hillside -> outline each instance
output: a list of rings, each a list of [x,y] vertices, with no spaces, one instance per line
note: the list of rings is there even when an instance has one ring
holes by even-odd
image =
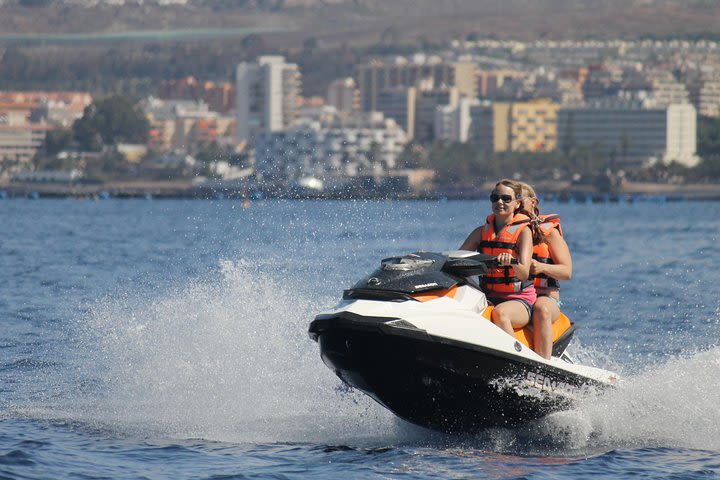
[[[332,46],[344,43],[354,46],[373,44],[381,40],[413,44],[420,38],[434,42],[445,41],[472,33],[484,37],[525,39],[546,38],[633,38],[644,36],[717,36],[717,20],[720,16],[720,2],[709,0],[393,0],[198,0],[180,4],[160,5],[157,1],[127,2],[123,5],[97,3],[93,6],[82,6],[89,2],[49,0],[8,0],[0,3],[0,35],[21,34],[127,32],[131,31],[224,28],[260,28],[274,31],[263,35],[265,41],[284,48],[295,46],[298,41],[313,36],[323,45]]]
[[[537,39],[603,39],[651,37],[720,38],[716,27],[720,12],[720,2],[709,0],[305,0],[188,0],[183,4],[160,4],[161,0],[128,0],[122,5],[95,0],[0,0],[0,89],[60,89],[90,91],[94,96],[121,93],[136,98],[155,92],[160,81],[192,75],[203,80],[231,81],[236,63],[256,59],[257,55],[275,53],[284,55],[302,68],[304,95],[321,95],[330,79],[351,75],[355,64],[366,60],[368,55],[380,53],[408,53],[428,45],[444,45],[450,40],[468,37],[528,40]]]

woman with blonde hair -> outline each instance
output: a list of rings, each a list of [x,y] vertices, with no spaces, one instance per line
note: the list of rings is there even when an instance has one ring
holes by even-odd
[[[478,227],[471,232],[460,248],[464,250],[475,250],[481,253],[496,256],[498,267],[490,269],[481,279],[481,286],[488,299],[495,307],[492,312],[491,320],[510,335],[514,335],[514,329],[523,327],[529,323],[536,294],[532,280],[529,280],[533,246],[533,240],[529,225],[529,217],[522,213],[522,185],[514,180],[504,179],[496,184],[490,196],[492,208],[492,215],[488,216],[484,225]],[[517,264],[510,265],[513,259],[517,259]]]
[[[542,235],[534,237],[533,254],[530,266],[530,277],[533,281],[537,294],[537,299],[533,308],[532,317],[534,350],[546,359],[550,358],[552,351],[552,324],[560,317],[560,286],[558,281],[569,280],[572,275],[572,259],[566,242],[562,234],[559,215],[540,215],[539,202],[535,190],[528,183],[520,182],[522,194],[522,212],[529,216],[536,231],[540,231]]]

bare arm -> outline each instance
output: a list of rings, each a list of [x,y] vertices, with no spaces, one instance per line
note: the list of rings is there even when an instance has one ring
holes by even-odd
[[[533,246],[532,235],[529,228],[523,228],[518,239],[518,264],[513,266],[515,276],[521,280],[525,280],[529,277],[532,258]]]
[[[482,232],[481,234],[482,227],[478,227],[473,230],[464,242],[460,247],[461,250],[465,250],[476,251],[481,242],[482,236]]]
[[[547,264],[532,260],[531,272],[533,275],[544,274],[557,280],[570,280],[572,276],[572,259],[566,242],[557,229],[553,229],[547,239],[553,264]]]

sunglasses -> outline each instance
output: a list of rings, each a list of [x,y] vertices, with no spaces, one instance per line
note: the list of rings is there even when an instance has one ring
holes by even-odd
[[[512,195],[504,194],[502,195],[494,193],[490,195],[490,199],[493,204],[501,199],[504,203],[508,203],[514,200],[513,196]]]

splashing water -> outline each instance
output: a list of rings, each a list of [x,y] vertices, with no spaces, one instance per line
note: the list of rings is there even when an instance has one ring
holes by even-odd
[[[335,299],[305,294],[272,261],[256,262],[221,262],[218,278],[193,281],[166,294],[126,294],[97,302],[86,317],[79,319],[74,344],[83,384],[94,388],[79,388],[53,416],[129,433],[238,442],[312,442],[330,444],[371,444],[414,443],[452,445],[458,442],[496,451],[568,454],[594,452],[617,448],[666,447],[720,449],[716,433],[720,424],[720,412],[714,399],[720,382],[720,346],[686,358],[678,358],[625,377],[617,389],[584,399],[572,410],[555,413],[529,426],[516,429],[490,429],[470,438],[440,436],[404,423],[360,393],[348,391],[320,361],[317,346],[307,337],[307,325],[321,306],[331,305]],[[576,344],[574,351],[581,363],[607,365],[613,361],[594,349]]]
[[[720,388],[720,347],[716,347],[689,357],[673,359],[660,366],[653,367],[642,373],[624,379],[618,388],[584,401],[576,409],[551,415],[542,421],[542,427],[549,435],[562,441],[566,447],[576,450],[614,448],[669,447],[720,450],[720,439],[717,435],[720,424],[720,410],[717,403],[717,393]]]
[[[113,426],[117,429],[161,432],[170,436],[244,442],[338,441],[389,434],[407,428],[365,396],[339,388],[340,382],[320,361],[317,346],[307,336],[307,327],[320,305],[332,304],[331,298],[320,302],[302,296],[286,279],[279,281],[271,275],[257,273],[264,267],[256,262],[222,262],[218,279],[193,282],[163,297],[144,300],[128,294],[99,302],[80,323],[76,349],[82,357],[83,375],[97,378],[93,383],[102,385],[86,397],[71,399],[74,405],[83,405],[71,413],[75,420]]]

